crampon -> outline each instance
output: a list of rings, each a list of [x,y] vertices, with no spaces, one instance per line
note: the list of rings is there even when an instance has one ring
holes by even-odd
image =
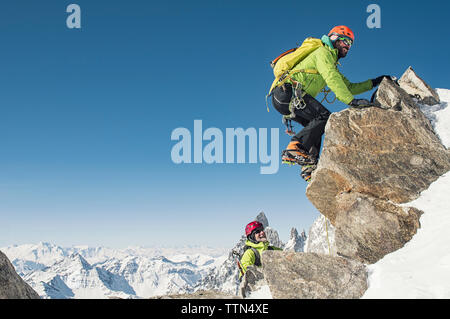
[[[301,176],[305,181],[309,183],[311,181],[312,173],[316,170],[317,166],[318,165],[305,165],[302,167]]]
[[[282,162],[283,164],[294,165],[298,165],[302,166],[307,165],[315,165],[317,161],[316,159],[308,155],[299,153],[298,150],[284,150],[282,153]],[[300,155],[293,154],[294,151]]]

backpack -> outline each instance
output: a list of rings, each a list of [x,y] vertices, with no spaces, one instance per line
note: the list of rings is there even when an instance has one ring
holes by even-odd
[[[254,265],[258,267],[260,267],[262,266],[260,253],[259,252],[256,248],[249,246],[246,245],[244,248],[244,251],[241,257],[242,259],[243,254],[249,249],[251,249],[253,252],[255,256],[255,261]],[[272,246],[269,246],[267,250],[274,250]]]
[[[271,66],[273,69],[275,79],[270,89],[269,94],[271,94],[274,88],[284,83],[287,78],[286,76],[289,75],[289,71],[293,68],[310,54],[316,50],[320,47],[324,45],[320,39],[310,37],[305,39],[301,46],[297,48],[292,49],[285,52],[271,62]],[[317,70],[300,70],[300,72],[310,73],[317,74]]]

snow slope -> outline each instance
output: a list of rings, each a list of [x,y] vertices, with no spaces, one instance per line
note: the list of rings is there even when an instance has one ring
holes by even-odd
[[[450,201],[449,193],[450,187],[450,171],[434,183],[416,200],[404,205],[416,207],[424,212],[420,220],[421,227],[411,241],[406,244],[403,248],[386,256],[375,264],[369,266],[369,288],[363,297],[365,299],[445,299],[450,298]],[[420,106],[425,115],[430,119],[436,133],[448,149],[450,145],[450,109],[448,105],[450,101],[450,90],[437,89],[442,103],[434,106]]]

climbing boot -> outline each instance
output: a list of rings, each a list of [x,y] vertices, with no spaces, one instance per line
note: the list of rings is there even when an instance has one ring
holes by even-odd
[[[302,166],[301,176],[305,181],[309,183],[311,180],[312,173],[316,170],[317,166],[318,165],[306,165]]]
[[[292,165],[316,165],[317,159],[313,156],[303,149],[298,141],[291,141],[286,150],[282,151],[282,163]]]

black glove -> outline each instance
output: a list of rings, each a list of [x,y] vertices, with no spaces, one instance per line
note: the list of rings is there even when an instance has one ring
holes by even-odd
[[[374,88],[380,85],[380,84],[385,77],[389,79],[393,79],[392,78],[390,75],[384,75],[379,77],[378,77],[375,79],[373,79],[371,80]]]
[[[375,104],[365,99],[353,99],[349,104],[350,107],[359,109],[371,107],[376,106]]]

